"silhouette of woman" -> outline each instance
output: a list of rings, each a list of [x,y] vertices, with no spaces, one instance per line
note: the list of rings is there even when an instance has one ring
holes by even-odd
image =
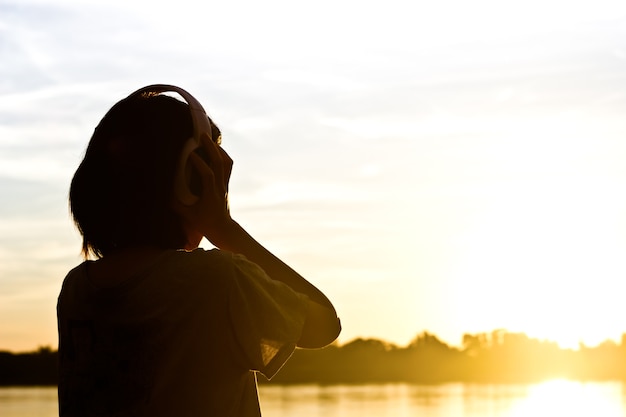
[[[83,159],[74,176],[70,188],[70,209],[76,225],[82,236],[85,261],[70,271],[64,280],[57,305],[60,361],[59,404],[60,416],[260,416],[255,371],[261,372],[270,379],[289,358],[296,346],[315,349],[333,342],[341,330],[334,307],[324,294],[261,245],[230,216],[227,191],[233,162],[221,146],[221,132],[191,95],[175,86],[148,86],[115,104],[96,127]],[[204,236],[217,248],[206,251],[197,247]],[[186,102],[162,93],[176,91]]]

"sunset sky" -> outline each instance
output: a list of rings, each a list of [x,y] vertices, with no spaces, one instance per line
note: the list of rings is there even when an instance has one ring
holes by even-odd
[[[80,262],[80,239],[69,218],[67,204],[68,185],[96,123],[114,103],[145,84],[164,83],[179,85],[199,99],[223,132],[223,145],[235,161],[231,190],[231,213],[250,233],[328,294],[343,320],[342,342],[358,337],[375,337],[405,346],[420,331],[430,331],[451,345],[460,345],[463,333],[487,332],[501,328],[559,342],[564,347],[598,343],[626,332],[626,131],[626,3],[622,1],[341,1],[254,1],[0,0],[0,350],[31,350],[42,344],[57,347],[55,302],[65,273]]]

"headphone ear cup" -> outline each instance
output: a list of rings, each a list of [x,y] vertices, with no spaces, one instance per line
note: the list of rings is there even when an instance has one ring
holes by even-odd
[[[189,188],[192,194],[199,197],[201,196],[203,189],[202,179],[201,175],[199,171],[193,167],[191,167],[189,182]],[[203,146],[200,146],[193,151],[208,165],[210,165],[210,159],[208,154]]]
[[[192,179],[194,170],[191,163],[190,158],[191,153],[198,148],[198,144],[194,137],[191,137],[184,145],[180,155],[175,181],[174,192],[176,198],[184,205],[192,205],[197,202],[201,193],[201,178],[197,178],[200,180],[199,192],[194,193],[191,188]],[[199,177],[198,172],[195,176]]]

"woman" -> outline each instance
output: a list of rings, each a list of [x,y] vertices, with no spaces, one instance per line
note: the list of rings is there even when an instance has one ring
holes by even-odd
[[[260,416],[255,374],[256,370],[271,378],[291,355],[296,346],[315,349],[331,343],[340,333],[340,324],[333,305],[320,291],[252,238],[229,214],[227,189],[233,161],[221,147],[221,132],[204,113],[198,117],[198,103],[187,92],[172,86],[146,87],[114,105],[97,126],[70,188],[70,209],[83,239],[84,262],[67,274],[58,301],[60,369],[59,398],[60,416]],[[181,180],[193,195],[191,200],[178,197]],[[197,247],[204,236],[217,248],[207,251]],[[170,90],[180,93],[187,103],[160,93]]]

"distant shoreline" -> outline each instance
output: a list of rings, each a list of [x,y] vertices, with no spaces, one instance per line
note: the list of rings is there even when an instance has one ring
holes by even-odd
[[[270,382],[259,375],[259,382],[263,384],[334,384],[401,383],[431,384],[459,382],[478,383],[532,383],[558,378],[585,381],[626,381],[626,334],[621,344],[607,341],[595,347],[580,346],[577,350],[560,348],[556,343],[532,339],[522,333],[508,333],[502,329],[494,332],[463,336],[463,348],[450,347],[428,332],[420,333],[407,347],[401,347],[376,339],[357,339],[342,345],[335,344],[319,350],[296,350],[290,360]],[[15,353],[0,350],[0,386],[56,386],[58,379],[58,352],[45,346],[33,352]]]

